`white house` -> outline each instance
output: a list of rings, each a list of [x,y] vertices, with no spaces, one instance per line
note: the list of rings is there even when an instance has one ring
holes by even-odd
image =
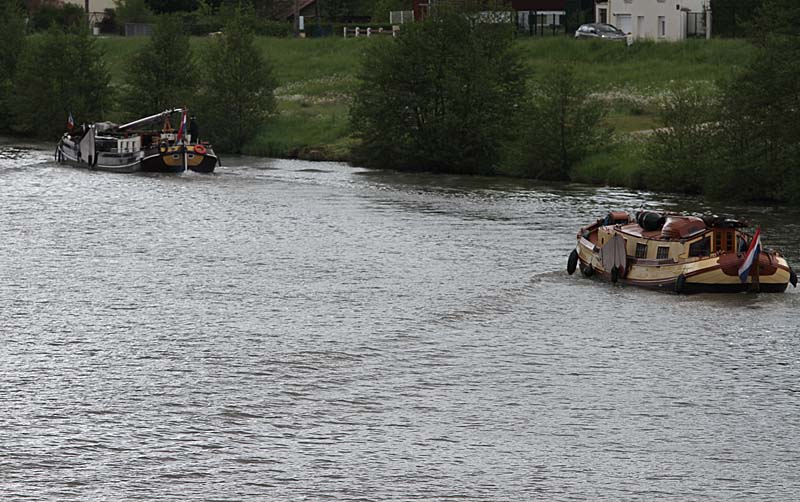
[[[625,32],[632,34],[634,38],[643,39],[678,41],[693,36],[711,37],[711,19],[710,0],[606,0],[596,2],[595,11],[597,22],[613,24]]]

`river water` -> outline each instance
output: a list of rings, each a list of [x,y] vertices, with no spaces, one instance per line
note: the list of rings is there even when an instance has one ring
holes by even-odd
[[[659,208],[736,214],[762,226],[765,246],[781,248],[792,263],[800,264],[800,212],[792,209],[738,205],[710,206],[695,199],[610,188],[536,185],[527,181],[377,172],[339,164],[229,157],[215,175],[123,175],[85,171],[53,164],[50,146],[5,143],[0,149],[0,499],[4,501],[122,500],[495,501],[540,500],[788,501],[800,499],[800,295],[795,289],[776,295],[680,296],[609,285],[564,272],[577,228],[612,209]]]

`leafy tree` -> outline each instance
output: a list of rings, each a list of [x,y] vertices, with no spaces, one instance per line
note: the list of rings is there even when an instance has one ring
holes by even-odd
[[[146,0],[114,0],[117,22],[121,24],[128,23],[143,23],[150,22],[153,18],[154,14],[147,5]]]
[[[17,63],[25,42],[25,20],[23,11],[16,0],[0,0],[0,121],[1,127],[6,128],[10,120],[10,99],[12,95],[12,80],[17,68]]]
[[[150,10],[157,14],[193,11],[197,9],[199,4],[198,0],[145,0],[147,5]]]
[[[751,35],[758,48],[754,58],[736,75],[720,84],[721,92],[717,139],[718,161],[717,175],[707,183],[707,192],[724,197],[735,192],[740,199],[763,199],[800,202],[800,173],[797,167],[797,160],[800,156],[800,65],[794,64],[800,57],[800,31],[796,28],[800,20],[800,6],[795,0],[763,0],[753,22]]]
[[[645,175],[648,186],[658,189],[691,193],[701,193],[705,187],[706,181],[716,164],[715,143],[717,104],[713,98],[693,88],[680,88],[671,93],[660,104],[659,116],[662,127],[656,130],[648,145],[647,156],[649,163]]]
[[[608,142],[611,131],[601,123],[606,111],[589,98],[591,88],[579,78],[571,65],[562,64],[549,71],[536,85],[525,108],[526,116],[520,131],[521,141],[510,155],[509,165],[513,174],[548,180],[567,180],[572,167],[594,149]]]
[[[189,99],[193,95],[197,80],[188,37],[184,32],[184,26],[177,17],[166,15],[158,16],[152,36],[146,45],[133,55],[128,66],[128,83],[123,101],[126,113],[138,116],[158,112],[170,107],[180,106],[188,103]]]
[[[753,26],[755,30],[754,36],[763,43],[766,38],[771,35],[800,37],[800,3],[796,0],[763,0],[761,6],[755,12],[755,18],[753,22]]]
[[[244,146],[258,128],[275,109],[274,90],[277,84],[272,72],[272,67],[255,46],[253,34],[243,11],[239,9],[237,14],[228,20],[223,30],[223,35],[211,42],[204,55],[201,74],[203,84],[200,90],[200,107],[198,116],[217,146],[222,150],[240,152]]]
[[[367,165],[382,167],[472,173],[492,173],[501,158],[504,144],[513,137],[515,120],[519,110],[515,104],[525,92],[526,85],[520,55],[514,47],[510,26],[478,23],[463,13],[451,12],[410,26],[400,37],[371,45],[363,58],[360,80],[351,109],[351,127],[360,144],[353,149],[357,160]]]
[[[797,160],[800,156],[800,67],[786,61],[797,61],[800,56],[800,47],[793,37],[769,37],[755,57],[740,74],[723,83],[719,141],[721,166],[717,181],[709,186],[709,191],[718,195],[729,194],[733,190],[744,199],[800,200],[800,173],[797,168]]]
[[[410,11],[412,8],[412,2],[409,0],[377,0],[371,12],[372,14],[372,23],[389,23],[389,13],[392,11]]]
[[[710,4],[713,14],[712,20],[713,26],[712,33],[721,36],[743,37],[750,31],[754,16],[763,1],[764,0],[710,0]]]
[[[335,21],[346,22],[355,17],[370,16],[373,11],[373,0],[325,0],[321,7],[321,15],[327,18]]]
[[[34,12],[30,20],[30,26],[33,31],[42,31],[46,30],[52,25],[57,25],[61,27],[71,27],[78,28],[82,26],[86,23],[86,16],[83,7],[69,3],[64,5],[55,5],[47,4],[42,6]]]
[[[103,57],[95,42],[86,29],[66,32],[52,26],[45,34],[30,41],[22,55],[18,65],[13,84],[15,98],[12,104],[15,119],[13,127],[16,131],[45,138],[56,138],[64,129],[67,118],[71,112],[77,121],[94,121],[102,118],[109,102],[109,87],[110,77],[105,65]]]

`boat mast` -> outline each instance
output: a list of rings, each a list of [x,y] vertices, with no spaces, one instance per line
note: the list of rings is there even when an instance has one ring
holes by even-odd
[[[168,109],[160,113],[139,119],[119,126],[117,130],[124,130],[136,126],[159,120],[165,116],[169,115],[176,112],[181,112],[185,109],[181,108],[176,108],[174,109]]]

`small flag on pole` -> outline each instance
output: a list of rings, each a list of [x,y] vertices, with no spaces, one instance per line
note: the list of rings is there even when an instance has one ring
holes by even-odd
[[[184,109],[182,114],[180,126],[177,135],[177,141],[180,141],[182,139],[186,132],[186,120],[187,116],[186,109]]]
[[[739,276],[742,283],[746,282],[747,278],[754,263],[757,263],[761,251],[760,236],[760,228],[757,229],[750,243],[743,262],[738,271]]]
[[[68,118],[67,127],[70,131],[71,130],[73,129],[75,124],[74,119],[70,111]]]

